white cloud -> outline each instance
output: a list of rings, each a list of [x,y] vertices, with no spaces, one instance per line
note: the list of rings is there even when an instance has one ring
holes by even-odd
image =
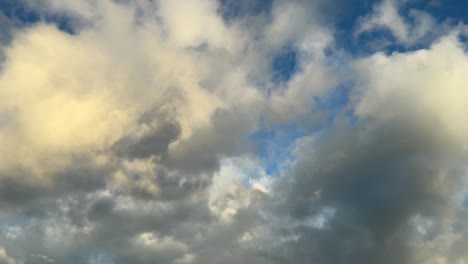
[[[438,133],[446,133],[462,147],[466,149],[468,128],[466,120],[468,91],[464,86],[468,80],[464,69],[468,68],[468,57],[464,49],[463,43],[458,42],[456,30],[454,32],[436,42],[428,49],[405,53],[395,53],[389,56],[379,53],[356,62],[355,67],[359,77],[357,79],[359,95],[356,102],[356,113],[363,118],[371,117],[386,122],[395,118],[417,118],[421,115],[431,118],[438,126]]]

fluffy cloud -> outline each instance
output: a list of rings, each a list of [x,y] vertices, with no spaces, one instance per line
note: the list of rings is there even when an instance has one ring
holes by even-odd
[[[467,67],[468,60],[463,43],[459,42],[457,30],[436,41],[430,48],[402,54],[396,53],[388,56],[378,53],[370,57],[356,62],[355,67],[360,77],[357,81],[359,86],[356,107],[356,113],[363,118],[373,118],[386,122],[397,119],[417,120],[428,125],[436,125],[437,130],[431,129],[434,133],[455,141],[459,147],[466,148],[466,134],[467,130],[465,118],[467,90],[463,88],[466,77],[462,70]],[[427,130],[426,134],[432,132]]]
[[[460,39],[465,29],[462,24],[452,28],[425,49],[387,54],[378,52],[358,59],[337,48],[334,28],[321,19],[322,1],[239,1],[238,5],[230,1],[109,0],[91,1],[24,0],[21,4],[39,17],[38,21],[10,27],[6,30],[8,37],[1,40],[3,57],[0,79],[0,263],[175,263],[421,263],[464,263],[466,259],[466,174],[468,93],[464,86],[468,64],[465,45]],[[382,27],[388,28],[399,42],[409,46],[427,42],[428,27],[437,23],[428,14],[413,10],[411,24],[398,13],[399,3],[384,1],[375,5],[374,13],[361,19],[357,26],[359,34]],[[266,136],[265,141],[282,152],[272,169],[265,160],[271,150],[255,140],[256,136],[285,128],[299,131],[280,138]],[[275,80],[273,66],[286,48],[295,55],[290,79],[280,81]],[[49,17],[68,20],[70,28],[62,31]],[[335,95],[343,86],[350,93]]]

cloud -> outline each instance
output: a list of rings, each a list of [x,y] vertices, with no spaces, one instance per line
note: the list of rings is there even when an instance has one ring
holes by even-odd
[[[12,258],[7,255],[5,248],[1,247],[0,248],[0,263],[5,264],[12,264],[21,263]]]
[[[415,9],[410,9],[408,18],[401,15],[401,8],[409,1],[391,0],[383,0],[379,3],[374,5],[373,10],[370,14],[362,17],[357,27],[356,34],[359,35],[378,30],[388,30],[396,40],[397,43],[409,46],[421,44],[421,42],[426,42],[439,34],[442,28],[431,15],[423,11]]]
[[[454,31],[450,34],[438,40],[428,49],[388,56],[378,53],[368,58],[356,62],[356,68],[360,75],[361,79],[357,81],[362,88],[357,104],[356,111],[359,116],[366,117],[374,117],[385,122],[396,119],[418,120],[424,123],[418,115],[429,116],[438,124],[436,134],[448,133],[449,138],[453,138],[463,148],[465,144],[466,129],[464,120],[465,102],[467,91],[463,87],[466,78],[461,70],[465,67],[468,60],[464,48],[464,44],[458,41],[458,31]]]
[[[466,259],[466,209],[463,205],[467,191],[466,164],[467,144],[465,70],[468,62],[465,45],[460,39],[465,30],[463,23],[432,39],[428,30],[435,23],[427,13],[411,11],[411,19],[398,13],[399,3],[385,0],[357,25],[359,34],[383,27],[389,29],[398,41],[410,46],[424,40],[431,44],[425,49],[387,53],[376,52],[363,58],[339,49],[334,26],[325,22],[321,1],[274,1],[262,7],[242,1],[234,15],[225,9],[233,2],[208,0],[187,2],[134,0],[78,1],[24,1],[25,6],[38,14],[69,19],[72,30],[63,30],[51,21],[38,21],[7,29],[11,39],[2,49],[5,55],[0,74],[0,262],[11,263],[269,263],[458,263]],[[295,67],[289,78],[278,83],[273,77],[275,58],[289,48],[295,55]],[[284,153],[272,155],[281,170],[265,169],[264,154],[256,148],[256,136],[265,134],[265,143]],[[299,131],[286,140],[265,131],[283,131],[289,129]],[[338,89],[346,89],[345,98],[332,99]],[[331,108],[323,105],[330,100]]]
[[[294,168],[295,178],[284,204],[284,209],[291,218],[305,223],[291,230],[299,237],[283,246],[291,249],[290,258],[299,261],[316,261],[322,263],[344,263],[350,259],[356,262],[372,263],[376,262],[387,263],[424,263],[434,257],[428,248],[415,246],[422,241],[429,242],[445,236],[452,236],[445,246],[450,247],[458,240],[460,231],[450,228],[459,210],[459,196],[465,192],[463,178],[466,172],[463,163],[454,162],[458,156],[448,156],[435,137],[418,134],[423,128],[416,124],[395,123],[376,128],[361,126],[357,129],[342,127],[316,138],[305,139],[299,146],[296,153],[300,158]],[[306,225],[309,218],[319,216],[324,208],[333,208],[334,214],[319,228]],[[417,231],[418,217],[431,222],[426,233]],[[441,255],[447,254],[441,246]],[[305,248],[299,245],[310,245]]]
[[[463,46],[454,35],[450,34],[432,45],[429,49],[389,55],[377,54],[354,62],[355,84],[351,98],[357,119],[354,123],[340,119],[331,127],[299,141],[295,153],[297,159],[292,169],[293,179],[286,178],[279,182],[274,192],[284,197],[283,203],[272,213],[272,217],[286,217],[288,223],[294,222],[303,223],[296,226],[279,222],[271,228],[279,235],[287,232],[293,237],[276,248],[294,262],[343,263],[434,263],[431,261],[463,261],[464,257],[450,252],[461,245],[466,235],[465,230],[454,224],[464,220],[464,210],[461,206],[466,192],[466,140],[465,121],[466,89],[462,88],[466,77],[458,70],[468,61]],[[306,224],[312,219],[323,216],[323,212],[331,208],[332,212],[319,227]]]

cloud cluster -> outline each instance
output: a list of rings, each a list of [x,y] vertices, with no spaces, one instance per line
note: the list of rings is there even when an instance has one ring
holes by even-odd
[[[71,28],[64,30],[44,19],[22,26],[11,26],[0,48],[3,55],[0,77],[0,263],[70,263],[75,264],[182,263],[316,263],[325,264],[354,263],[465,263],[468,258],[464,249],[468,246],[466,199],[467,188],[468,106],[466,45],[460,38],[466,30],[463,23],[428,37],[436,22],[429,14],[413,9],[411,26],[398,12],[398,2],[384,0],[358,21],[356,36],[381,27],[389,28],[397,42],[410,46],[431,41],[427,49],[389,53],[377,52],[366,57],[356,58],[337,48],[334,28],[320,19],[323,1],[183,1],[113,0],[93,1],[23,0],[21,4],[43,17],[54,16],[68,20]],[[256,135],[286,128],[299,130],[284,142],[274,137],[263,139],[284,153],[275,163],[276,171],[265,165],[266,150],[256,142]],[[274,63],[286,49],[293,54],[294,72],[282,82],[275,79]],[[335,98],[342,87],[348,92]],[[0,22],[9,19],[0,14]]]

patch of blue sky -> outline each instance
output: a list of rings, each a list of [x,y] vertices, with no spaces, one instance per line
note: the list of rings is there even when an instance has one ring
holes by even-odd
[[[28,8],[20,1],[7,0],[5,1],[0,1],[0,11],[7,17],[15,22],[19,22],[22,24],[29,24],[37,22],[40,18],[40,16],[35,12]]]
[[[354,56],[365,56],[369,55],[378,51],[383,52],[387,54],[391,54],[395,52],[403,52],[408,51],[408,47],[406,47],[398,42],[398,41],[393,35],[390,30],[383,28],[377,29],[371,31],[365,32],[355,37],[353,41],[351,50]],[[418,50],[418,47],[413,48]]]
[[[325,122],[321,122],[315,125],[313,130],[303,129],[305,128],[296,124],[278,126],[270,128],[263,128],[251,134],[250,139],[252,143],[255,147],[256,153],[259,157],[261,166],[263,167],[267,175],[274,177],[279,176],[282,171],[286,171],[288,167],[294,160],[293,152],[296,146],[297,141],[307,135],[318,132],[329,126],[332,122],[333,117],[330,114],[325,120]]]
[[[419,42],[412,43],[411,45],[405,45],[398,43],[389,31],[384,29],[378,29],[356,36],[355,31],[360,19],[367,14],[371,14],[373,6],[381,2],[381,0],[337,0],[339,4],[331,13],[331,18],[335,32],[335,44],[337,49],[345,50],[354,57],[365,56],[373,53],[377,51],[382,51],[388,54],[395,52],[406,52],[428,47],[432,42],[436,36],[431,35]],[[415,0],[411,1],[406,1],[399,6],[399,14],[403,19],[411,24],[415,21],[411,15],[412,10],[417,10],[425,12],[431,15],[437,23],[446,23],[453,26],[461,22],[468,24],[468,10],[466,1],[460,0]]]
[[[436,32],[430,32],[424,36],[412,43],[403,43],[397,39],[393,35],[389,29],[383,28],[379,28],[371,31],[365,32],[356,37],[353,44],[354,46],[352,50],[354,57],[362,56],[366,56],[372,54],[376,52],[382,52],[388,55],[395,53],[401,53],[410,52],[423,49],[428,49],[436,39],[442,36]]]
[[[323,117],[321,121],[316,123],[308,133],[316,133],[331,127],[335,125],[339,122],[344,122],[350,125],[355,125],[358,123],[359,119],[355,112],[353,105],[350,101],[350,95],[353,88],[353,84],[342,84],[332,90],[326,95],[320,98],[315,98],[316,108],[317,110],[322,112]]]
[[[278,175],[282,166],[287,163],[292,159],[291,152],[293,151],[296,140],[304,136],[304,132],[300,130],[297,126],[292,125],[290,126],[281,126],[272,128],[268,128],[261,129],[250,135],[250,138],[255,147],[261,163],[267,175],[274,176]]]
[[[348,105],[351,86],[340,85],[322,97],[316,97],[311,104],[310,113],[301,118],[298,122],[294,122],[290,124],[273,127],[264,127],[252,134],[251,138],[256,147],[265,169],[267,175],[278,175],[282,167],[290,163],[294,158],[292,155],[297,140],[309,134],[318,132],[332,125],[337,114],[339,113]],[[298,52],[293,45],[287,45],[282,48],[272,57],[271,68],[271,81],[276,85],[283,85],[290,81],[300,69]],[[308,122],[310,118],[318,113],[321,118],[317,121]],[[353,112],[349,111],[350,120]]]
[[[408,1],[405,8],[402,12],[405,16],[405,10],[416,9],[424,11],[430,14],[438,21],[444,21],[448,19],[452,23],[456,24],[459,22],[464,22],[466,25],[468,22],[468,8],[466,0],[416,0],[414,1]]]
[[[298,55],[296,51],[292,45],[288,45],[284,47],[273,57],[271,67],[272,77],[272,81],[277,84],[284,83],[288,82],[294,75],[298,70]]]
[[[401,43],[392,33],[388,28],[377,28],[376,29],[361,33],[357,36],[352,32],[348,32],[346,38],[343,36],[337,43],[337,47],[342,49],[349,53],[353,57],[361,57],[370,55],[376,52],[382,52],[388,55],[395,53],[402,53],[428,48],[436,37],[436,35],[429,35],[414,43],[409,44]]]
[[[346,114],[352,123],[355,117],[352,114],[352,110],[347,110],[351,88],[350,86],[339,86],[329,92],[326,96],[313,98],[315,102],[311,102],[314,106],[307,115],[297,122],[291,124],[272,127],[263,127],[251,135],[251,139],[256,148],[258,154],[261,158],[266,170],[267,174],[274,175],[278,173],[281,166],[290,162],[293,158],[291,154],[295,147],[296,141],[304,136],[319,132],[333,125],[335,118],[338,114]],[[306,122],[307,118],[315,114],[313,112],[320,112],[319,115],[323,115],[323,119],[317,122]],[[312,123],[312,126],[302,125],[306,123]]]
[[[373,0],[337,0],[337,4],[330,6],[329,10],[327,14],[328,19],[327,20],[335,30],[335,41],[336,49],[344,50],[352,54],[360,53],[363,52],[361,46],[356,41],[354,34],[358,21],[362,15],[371,12],[374,4],[378,2]]]
[[[13,0],[6,0],[4,1],[0,1],[0,11],[12,22],[13,26],[21,28],[22,27],[27,27],[39,22],[53,23],[62,31],[71,34],[75,34],[76,30],[74,26],[74,19],[64,14],[51,14],[41,13],[36,10],[30,8],[21,1]]]
[[[466,51],[464,52],[468,52],[468,35],[459,35],[458,38],[458,40],[462,43],[463,47],[463,49]]]
[[[349,108],[349,99],[352,86],[340,85],[324,96],[314,98],[314,102],[311,102],[312,107],[309,114],[307,114],[297,122],[291,124],[272,127],[263,127],[254,133],[250,135],[251,140],[255,146],[263,166],[267,174],[273,176],[278,175],[281,171],[283,167],[291,163],[294,159],[292,153],[296,145],[297,140],[307,135],[317,133],[333,125],[338,115],[346,117],[350,123],[356,123],[357,119],[354,114],[353,110]],[[310,122],[306,120],[317,113],[324,118],[318,120],[320,121]],[[310,126],[305,124],[311,124]]]
[[[219,0],[219,11],[225,21],[229,22],[233,20],[247,16],[255,16],[261,14],[270,14],[273,4],[273,0]]]
[[[317,131],[324,129],[333,125],[337,116],[345,117],[350,124],[356,124],[358,118],[355,114],[354,110],[351,106],[350,101],[350,95],[354,85],[347,83],[349,84],[341,84],[324,96],[320,98],[316,97],[315,99],[318,109],[325,111],[328,115],[324,122],[318,124],[318,126],[314,129]]]
[[[250,138],[255,148],[256,153],[259,157],[260,163],[266,174],[272,177],[280,176],[282,170],[287,169],[288,165],[292,163],[296,158],[292,154],[296,146],[297,141],[307,135],[307,131],[294,124],[292,125],[288,125],[278,126],[267,129],[261,129],[251,134]]]
[[[466,209],[468,209],[468,195],[466,195],[462,203],[462,207]]]
[[[351,87],[343,85],[340,85],[334,89],[332,89],[329,93],[322,97],[316,97],[315,100],[318,105],[320,109],[329,110],[333,110],[338,109],[344,107],[348,104]]]

